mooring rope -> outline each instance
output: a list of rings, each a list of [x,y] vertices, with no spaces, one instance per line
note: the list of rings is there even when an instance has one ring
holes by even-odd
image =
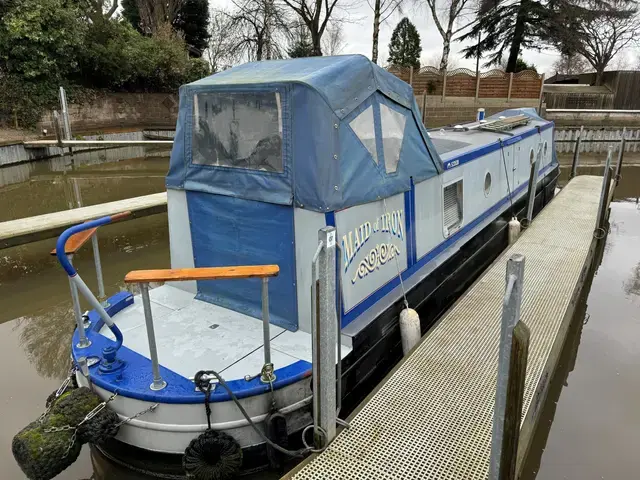
[[[502,157],[507,185],[510,204],[511,213],[513,218],[516,218],[513,205],[512,193],[510,185],[508,173],[507,171],[506,160],[504,153],[504,145],[502,139],[499,140],[500,144]]]

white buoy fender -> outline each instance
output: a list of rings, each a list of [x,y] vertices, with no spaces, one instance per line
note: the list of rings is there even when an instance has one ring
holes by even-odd
[[[508,242],[511,246],[518,238],[520,234],[521,229],[521,225],[517,218],[513,217],[511,221],[509,221],[508,226]]]
[[[406,355],[419,341],[421,337],[420,321],[419,316],[415,310],[408,308],[406,308],[401,311],[399,320],[401,337],[402,342],[403,354]]]

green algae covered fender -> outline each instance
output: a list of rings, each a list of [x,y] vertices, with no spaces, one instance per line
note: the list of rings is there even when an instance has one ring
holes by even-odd
[[[119,419],[116,413],[106,408],[98,409],[103,403],[102,399],[88,388],[83,387],[68,391],[56,398],[55,395],[49,397],[46,404],[51,407],[44,416],[28,425],[14,436],[12,444],[13,455],[25,475],[32,480],[48,480],[54,477],[71,465],[79,456],[82,445],[87,442],[99,444],[116,435],[119,427]],[[88,414],[99,409],[95,415]]]

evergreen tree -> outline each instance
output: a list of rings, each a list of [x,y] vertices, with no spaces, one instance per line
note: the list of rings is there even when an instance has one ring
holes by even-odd
[[[389,56],[388,60],[389,64],[398,66],[419,68],[420,64],[421,44],[420,37],[415,27],[406,16],[398,23],[393,32],[389,46]]]
[[[191,57],[201,57],[208,44],[210,36],[208,31],[209,21],[209,11],[208,0],[184,0],[173,22],[173,28],[177,31],[183,33],[185,41],[189,47]]]
[[[142,33],[141,20],[139,9],[136,0],[122,0],[122,5],[123,9],[121,14],[123,18],[129,22],[136,30]]]
[[[492,52],[489,56],[485,66],[501,64],[506,51],[508,51],[507,63],[505,70],[509,72],[516,72],[517,62],[523,48],[540,49],[545,36],[545,28],[548,18],[548,10],[542,2],[537,0],[520,0],[520,2],[506,2],[502,3],[496,0],[483,0],[478,11],[478,21],[460,40],[468,40],[474,43],[463,50],[466,58],[477,58],[487,52]],[[475,41],[480,37],[480,42]]]
[[[305,24],[303,24],[298,27],[298,33],[297,37],[291,45],[287,52],[290,58],[298,58],[314,56],[314,49],[310,34]]]

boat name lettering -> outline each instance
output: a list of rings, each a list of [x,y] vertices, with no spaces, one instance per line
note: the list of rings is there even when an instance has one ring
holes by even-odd
[[[403,218],[405,210],[401,209],[380,215],[373,222],[367,221],[363,223],[343,236],[341,244],[343,255],[344,272],[346,272],[360,250],[375,233],[388,233],[404,241],[404,223]],[[381,246],[377,244],[376,248]]]
[[[447,168],[452,168],[458,166],[460,162],[459,159],[457,159],[448,163]]]

